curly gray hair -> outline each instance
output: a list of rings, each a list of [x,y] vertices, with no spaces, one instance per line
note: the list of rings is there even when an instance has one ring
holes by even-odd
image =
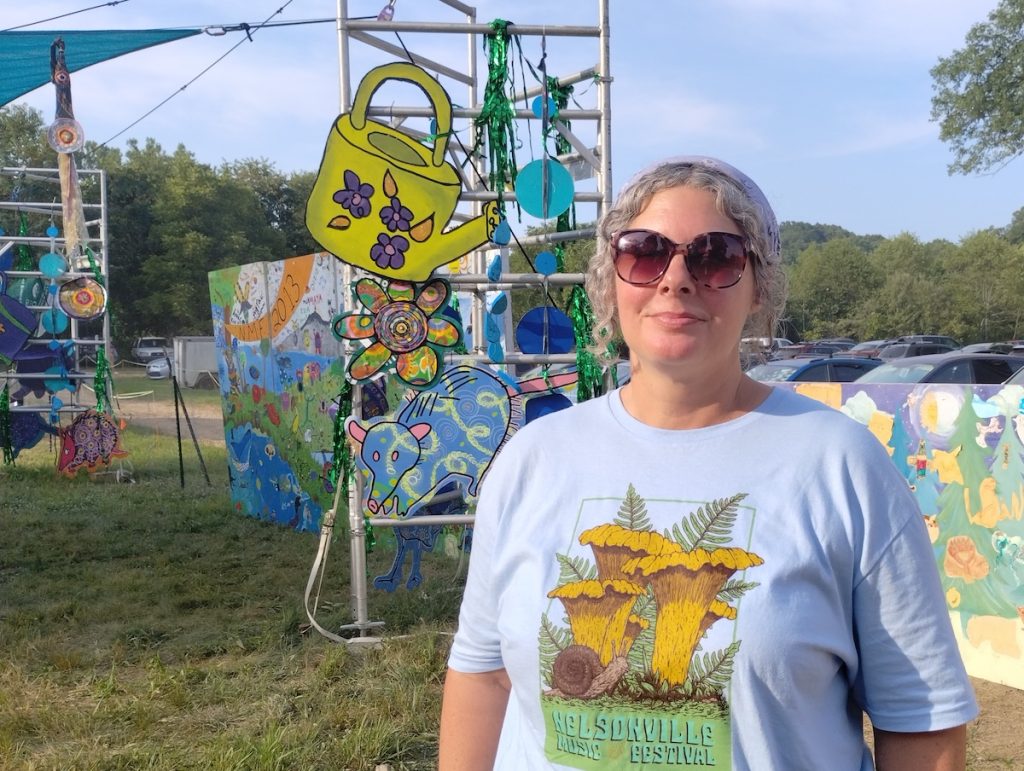
[[[751,246],[753,273],[760,309],[747,320],[745,334],[771,336],[780,321],[786,300],[786,279],[782,268],[778,226],[772,209],[761,191],[751,179],[735,168],[717,159],[693,156],[664,161],[638,174],[624,188],[611,208],[604,214],[598,225],[596,252],[589,262],[585,286],[594,310],[593,352],[603,364],[610,364],[619,359],[622,346],[615,299],[616,275],[609,238],[613,232],[626,228],[644,209],[655,194],[666,189],[683,186],[706,190],[714,195],[717,209],[736,223]]]

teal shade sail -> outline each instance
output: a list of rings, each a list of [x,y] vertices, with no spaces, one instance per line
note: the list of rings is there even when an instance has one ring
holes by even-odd
[[[146,48],[193,36],[201,32],[201,28],[178,28],[180,29],[49,31],[18,31],[0,32],[0,106],[5,105],[40,86],[50,82],[50,46],[56,38],[62,37],[65,42],[67,69],[73,73],[95,64]]]

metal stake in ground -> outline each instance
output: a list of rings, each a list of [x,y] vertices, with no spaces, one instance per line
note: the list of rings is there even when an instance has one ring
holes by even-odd
[[[175,414],[179,460],[180,484],[184,489],[184,474],[180,419],[179,414],[179,404],[183,414],[201,467],[208,486],[212,486],[201,450],[182,395],[179,388],[176,376],[172,373],[171,377],[175,406]]]

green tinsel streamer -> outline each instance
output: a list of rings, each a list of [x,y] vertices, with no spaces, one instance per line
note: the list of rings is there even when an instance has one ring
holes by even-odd
[[[511,36],[507,30],[511,22],[496,18],[490,25],[493,32],[484,36],[484,48],[488,56],[488,75],[480,114],[474,121],[478,134],[473,151],[475,155],[486,138],[488,148],[489,170],[489,180],[492,191],[496,193],[499,210],[504,213],[504,195],[506,183],[514,183],[517,172],[515,153],[516,140],[515,113],[512,101],[505,90],[506,81],[512,84],[508,58]]]
[[[31,271],[37,269],[31,248],[26,244],[19,244],[16,249],[17,255],[17,259],[13,270],[22,271]],[[19,237],[27,237],[29,234],[29,222],[26,213],[21,213],[19,219],[19,226],[18,233]]]
[[[347,381],[343,381],[338,398],[338,409],[335,417],[333,429],[333,453],[332,464],[328,474],[329,479],[333,486],[342,488],[342,497],[347,499],[349,481],[353,467],[353,461],[350,447],[345,438],[344,422],[352,413],[352,385]]]
[[[594,322],[592,306],[583,286],[576,286],[571,290],[568,313],[572,322],[577,354],[577,401],[581,402],[603,393],[602,369],[596,358],[589,350]],[[556,78],[550,76],[547,80],[548,91],[559,111],[566,108],[573,90],[572,86],[561,86]],[[575,205],[557,217],[556,233],[577,229]],[[571,144],[560,133],[555,136],[556,155],[564,155],[571,151]],[[558,272],[564,272],[564,245],[560,242],[553,248]],[[565,120],[566,127],[571,129],[571,124]]]
[[[94,391],[96,398],[96,412],[103,413],[108,411],[110,406],[108,399],[108,392],[110,381],[109,367],[105,353],[105,345],[97,345],[96,364],[93,383]]]
[[[596,358],[588,349],[594,323],[593,311],[588,297],[583,287],[578,285],[573,287],[570,297],[569,315],[572,320],[577,353],[577,402],[585,401],[602,393],[602,369]]]
[[[327,476],[332,484],[340,488],[340,496],[347,501],[350,482],[354,473],[354,462],[350,446],[345,437],[344,422],[352,412],[353,397],[351,384],[344,380],[338,398],[338,410],[336,414],[333,429],[333,453],[332,464]],[[367,553],[371,552],[377,544],[372,526],[364,514],[365,538],[365,548]]]
[[[460,335],[459,341],[452,351],[456,354],[467,354],[468,350],[465,345],[464,336]],[[457,295],[453,292],[451,295],[450,306],[459,316],[460,320],[461,318],[460,304]]]
[[[3,459],[4,465],[10,465],[14,464],[13,440],[12,436],[9,389],[9,384],[5,384],[2,392],[0,392],[0,448],[2,448]]]

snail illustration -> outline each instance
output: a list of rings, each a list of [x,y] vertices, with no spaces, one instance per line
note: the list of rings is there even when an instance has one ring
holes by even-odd
[[[625,656],[615,656],[606,667],[602,665],[598,653],[588,646],[575,644],[561,651],[554,660],[552,670],[552,683],[555,687],[548,695],[586,699],[592,699],[610,692],[627,671],[629,665]]]

